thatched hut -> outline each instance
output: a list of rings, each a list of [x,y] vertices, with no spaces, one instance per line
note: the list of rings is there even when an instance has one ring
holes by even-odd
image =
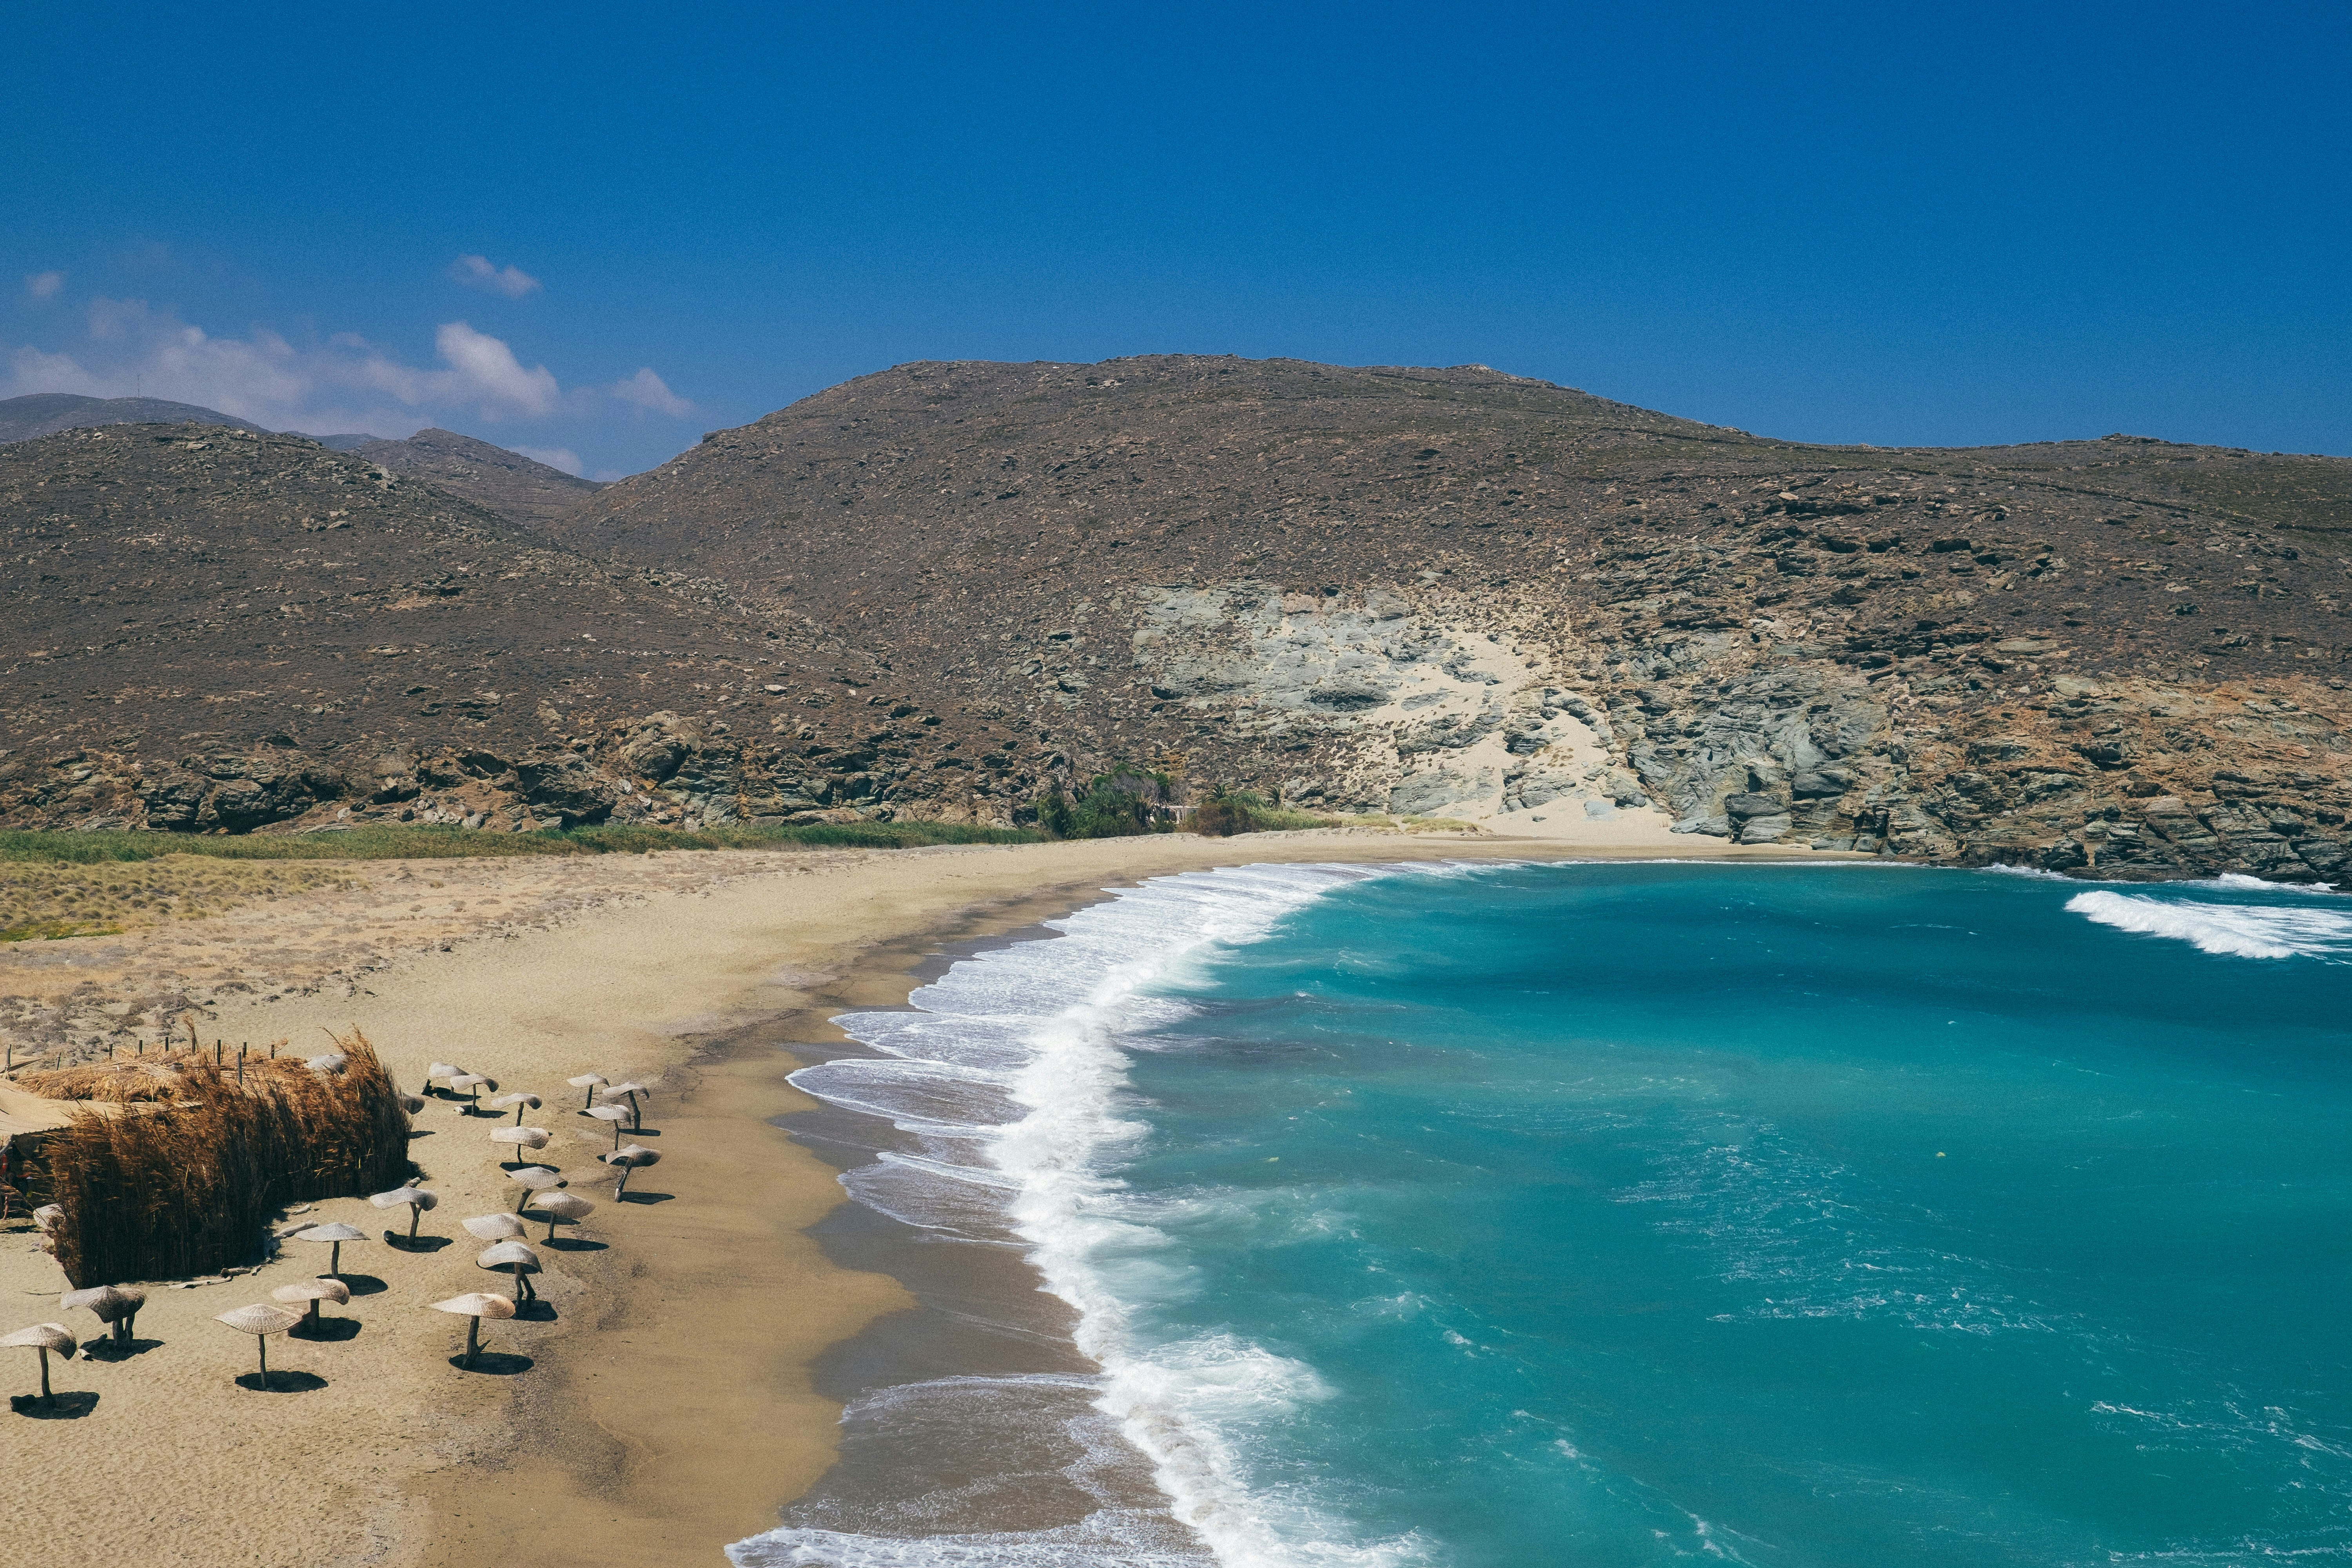
[[[64,1212],[47,1242],[75,1286],[186,1276],[257,1258],[271,1213],[292,1202],[365,1194],[398,1184],[409,1174],[408,1121],[388,1074],[357,1032],[339,1045],[348,1060],[341,1072],[319,1074],[296,1058],[247,1060],[242,1070],[191,1052],[24,1076],[11,1098],[28,1124],[22,1162],[28,1200],[56,1203]]]

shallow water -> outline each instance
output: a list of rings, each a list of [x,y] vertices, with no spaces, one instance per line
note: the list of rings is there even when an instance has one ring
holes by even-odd
[[[1760,1564],[2235,1563],[2352,1555],[2352,1377],[2337,1325],[2352,1258],[2342,1016],[2352,921],[2333,896],[2235,882],[2126,889],[2025,876],[1898,868],[1589,865],[1385,870],[1266,867],[1163,879],[1057,923],[1067,934],[960,963],[904,1011],[844,1020],[879,1053],[807,1068],[795,1080],[837,1105],[888,1117],[895,1147],[844,1181],[911,1237],[971,1251],[1019,1247],[1068,1308],[1055,1322],[1095,1364],[985,1366],[866,1395],[849,1420],[863,1489],[817,1498],[737,1559],[741,1563],[1653,1564],[1701,1555]]]

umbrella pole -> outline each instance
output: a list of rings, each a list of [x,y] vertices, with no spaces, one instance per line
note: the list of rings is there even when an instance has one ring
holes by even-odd
[[[468,1334],[463,1363],[464,1367],[470,1370],[478,1351],[479,1320],[478,1316],[469,1318]]]
[[[54,1405],[49,1375],[49,1355],[46,1346],[37,1347],[40,1361],[41,1401],[45,1405]]]
[[[267,1334],[256,1335],[259,1354],[261,1385],[266,1389],[268,1385],[268,1373],[266,1352]]]

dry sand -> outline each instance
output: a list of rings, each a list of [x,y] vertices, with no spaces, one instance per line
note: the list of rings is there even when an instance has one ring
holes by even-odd
[[[255,1362],[254,1341],[210,1320],[325,1267],[324,1248],[292,1242],[255,1275],[152,1292],[134,1355],[57,1367],[58,1388],[98,1394],[77,1419],[0,1418],[0,1563],[381,1564],[409,1568],[722,1564],[721,1546],[761,1530],[830,1463],[838,1410],[810,1389],[811,1359],[909,1300],[893,1279],[836,1268],[803,1231],[841,1200],[833,1172],[768,1121],[808,1103],[783,1081],[789,1053],[724,1043],[728,1032],[766,1019],[793,1040],[838,1040],[825,1017],[847,1006],[902,1004],[912,966],[944,943],[1020,928],[1143,877],[1252,861],[1547,857],[1605,853],[1601,846],[1305,832],[1219,841],[1177,837],[1003,847],[653,858],[624,898],[579,896],[591,874],[560,860],[354,867],[372,880],[465,879],[471,905],[543,907],[549,885],[569,889],[569,918],[531,930],[440,921],[407,955],[387,954],[348,995],[280,987],[274,1000],[215,998],[215,1033],[256,1041],[360,1026],[406,1088],[441,1058],[549,1098],[527,1121],[553,1133],[544,1157],[599,1205],[569,1247],[539,1240],[551,1319],[484,1324],[488,1371],[456,1369],[465,1321],[423,1310],[427,1302],[492,1285],[458,1219],[515,1205],[481,1119],[437,1100],[421,1115],[415,1155],[443,1200],[422,1228],[448,1245],[413,1253],[373,1240],[345,1246],[345,1275],[369,1278],[343,1315],[360,1325],[346,1340],[270,1342],[283,1391],[238,1386]],[[613,1142],[562,1081],[590,1069],[654,1083],[643,1141],[664,1154],[619,1205],[593,1152]],[[56,1267],[18,1231],[0,1237],[0,1331],[59,1317]],[[322,1204],[278,1227],[342,1218],[376,1237],[388,1216],[350,1198]],[[6,1351],[0,1373],[11,1393],[35,1386],[32,1353]],[[173,941],[239,941],[239,926],[177,927]],[[1675,844],[1674,853],[1785,859],[1788,854]],[[268,920],[300,927],[302,896],[270,904]]]

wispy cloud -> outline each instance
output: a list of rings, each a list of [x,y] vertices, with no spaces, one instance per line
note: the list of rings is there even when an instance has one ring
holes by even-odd
[[[447,268],[447,275],[459,283],[511,299],[520,299],[542,288],[541,280],[512,265],[498,268],[483,255],[467,254],[459,256]]]
[[[506,342],[456,321],[436,330],[437,368],[410,364],[354,333],[299,346],[272,331],[257,328],[243,338],[217,337],[141,301],[100,299],[89,307],[88,341],[72,352],[53,352],[27,345],[9,353],[0,372],[0,395],[54,390],[118,397],[136,391],[221,410],[269,426],[405,435],[416,428],[417,417],[470,413],[488,421],[546,416],[596,396],[592,391],[568,398],[545,365],[523,366]]]
[[[61,290],[66,279],[66,274],[58,270],[48,270],[27,275],[25,279],[26,293],[36,300],[46,300],[53,298]]]
[[[509,449],[532,460],[578,477],[583,475],[584,466],[576,453],[566,447],[545,448],[517,445]]]
[[[613,397],[647,410],[678,418],[692,412],[695,406],[690,401],[676,395],[651,368],[644,367],[632,376],[614,384],[606,389]]]

